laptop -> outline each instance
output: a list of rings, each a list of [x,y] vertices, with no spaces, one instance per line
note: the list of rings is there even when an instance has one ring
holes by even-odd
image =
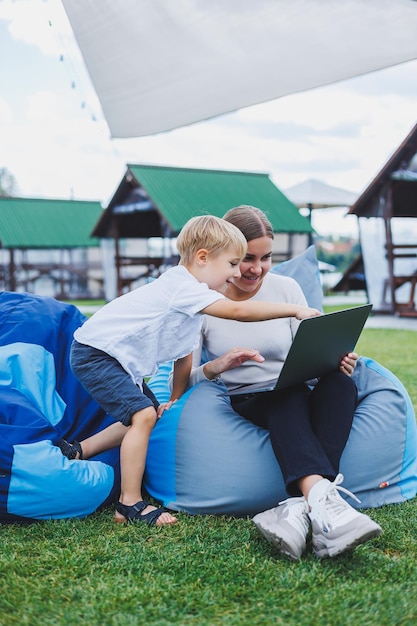
[[[299,326],[288,354],[278,378],[269,384],[264,383],[243,385],[228,391],[229,396],[278,390],[317,378],[338,369],[343,356],[353,351],[372,308],[373,304],[369,304],[341,310],[302,320]]]

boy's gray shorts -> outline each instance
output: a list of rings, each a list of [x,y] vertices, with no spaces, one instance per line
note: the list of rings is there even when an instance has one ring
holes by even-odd
[[[130,376],[123,368],[117,360],[101,350],[79,343],[75,339],[71,345],[70,364],[73,372],[82,385],[98,404],[117,421],[121,422],[126,426],[130,426],[133,413],[153,405],[156,410],[159,405],[156,397],[143,381],[143,392],[134,382]]]

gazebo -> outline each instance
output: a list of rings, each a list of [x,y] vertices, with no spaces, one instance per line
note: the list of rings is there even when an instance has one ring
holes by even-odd
[[[0,288],[6,291],[31,292],[40,295],[50,295],[61,299],[102,297],[103,279],[98,239],[92,239],[89,235],[102,212],[102,207],[99,202],[45,198],[0,197]]]
[[[137,282],[157,275],[167,267],[178,261],[175,245],[175,238],[187,220],[196,215],[211,214],[222,217],[228,209],[241,204],[253,204],[266,212],[276,233],[273,250],[273,262],[286,260],[304,251],[307,246],[312,227],[308,219],[300,215],[296,206],[282,193],[265,173],[259,173],[135,164],[128,164],[126,171],[117,189],[93,230],[92,236],[101,239],[105,267],[106,299],[109,300],[129,289]]]
[[[374,303],[374,311],[417,317],[416,300],[417,264],[417,123],[409,134],[367,188],[350,208],[349,213],[358,215],[362,252],[369,300]]]

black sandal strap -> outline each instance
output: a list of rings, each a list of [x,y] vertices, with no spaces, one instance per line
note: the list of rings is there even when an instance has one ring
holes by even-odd
[[[77,460],[82,460],[83,458],[82,448],[80,443],[74,439],[73,443],[70,443],[64,439],[62,439],[57,442],[57,446],[61,449],[62,454],[70,460],[79,459]],[[78,457],[77,456],[78,453]]]
[[[155,525],[162,513],[167,512],[167,509],[160,507],[146,514],[142,514],[143,510],[151,504],[146,500],[137,502],[135,505],[129,506],[125,505],[117,501],[116,508],[117,512],[125,517],[126,521],[134,523],[135,522],[143,522],[149,525]]]
[[[156,525],[156,523],[159,518],[164,512],[169,512],[164,507],[160,507],[153,510],[151,511],[145,515],[141,515],[142,521],[143,521],[147,523],[149,525]]]
[[[117,502],[116,507],[117,512],[124,516],[128,520],[134,520],[138,515],[139,517],[141,513],[150,503],[144,500],[138,502],[134,505],[130,506],[122,504],[121,502]]]

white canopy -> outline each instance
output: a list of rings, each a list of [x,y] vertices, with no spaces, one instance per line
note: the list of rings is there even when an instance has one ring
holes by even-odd
[[[417,2],[412,0],[86,0],[62,0],[113,137],[135,137],[153,134],[186,125],[241,108],[408,61],[417,58]]]
[[[350,191],[329,185],[321,181],[314,179],[309,179],[284,190],[285,195],[298,207],[307,207],[313,209],[336,207],[350,207],[356,200],[359,195]]]

